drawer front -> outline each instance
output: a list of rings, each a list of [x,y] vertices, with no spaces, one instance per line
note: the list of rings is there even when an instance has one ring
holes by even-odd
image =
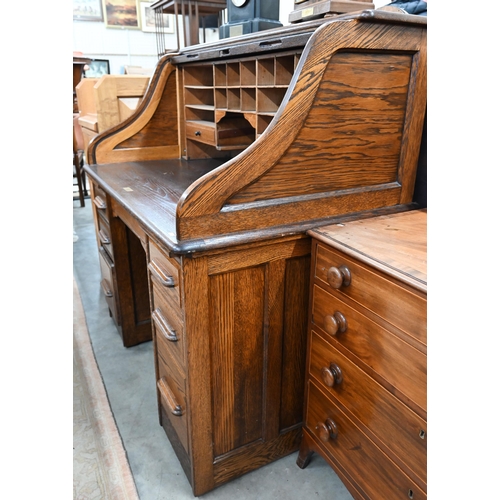
[[[338,298],[330,294],[315,284],[313,288],[312,319],[313,325],[317,326],[330,336],[333,345],[339,344],[352,353],[364,364],[399,392],[425,411],[427,407],[427,356],[354,309]]]
[[[93,187],[93,202],[98,212],[105,220],[109,221],[109,209],[107,196],[100,186],[95,183],[92,183]]]
[[[158,370],[159,378],[157,382],[157,386],[161,400],[161,404],[165,410],[170,422],[187,454],[189,453],[187,426],[187,408],[185,392],[185,380],[176,367],[170,358],[158,355]]]
[[[150,260],[148,267],[153,284],[157,284],[157,289],[161,289],[164,295],[168,300],[172,307],[176,307],[180,311],[182,306],[180,296],[180,268],[178,263],[164,254],[151,240],[149,245],[150,255]]]
[[[186,138],[211,145],[216,145],[215,134],[215,125],[205,124],[199,121],[195,122],[186,122]]]
[[[308,387],[308,400],[306,420],[306,426],[322,446],[328,456],[342,468],[348,471],[351,477],[365,493],[368,498],[390,500],[422,500],[426,498],[426,494],[398,467],[334,404],[317,388],[313,382],[309,380]]]
[[[351,411],[358,420],[367,427],[382,447],[387,447],[395,457],[404,463],[426,484],[426,444],[427,426],[425,421],[417,415],[347,358],[312,331],[311,338],[310,375],[316,379],[316,383],[326,392]]]
[[[171,302],[170,298],[164,294],[162,287],[153,281],[153,296],[152,301],[153,305],[152,316],[152,321],[155,329],[158,348],[163,355],[173,357],[183,370],[185,369],[184,354],[184,326],[181,315],[182,313],[176,304]]]
[[[102,246],[99,249],[99,259],[102,279],[101,282],[101,287],[104,293],[107,304],[117,324],[121,324],[120,318],[118,316],[118,312],[115,295],[114,274],[114,265],[110,258]]]
[[[336,294],[340,296],[346,296],[365,307],[384,320],[410,335],[426,346],[426,340],[427,326],[426,299],[419,294],[402,287],[366,266],[356,262],[331,248],[318,244],[315,267],[315,277],[327,285]],[[350,275],[350,284],[346,284],[345,279],[342,285],[342,272],[346,267]]]
[[[99,244],[107,251],[111,258],[114,258],[111,237],[111,233],[109,223],[100,213],[97,218],[98,224],[98,234]]]

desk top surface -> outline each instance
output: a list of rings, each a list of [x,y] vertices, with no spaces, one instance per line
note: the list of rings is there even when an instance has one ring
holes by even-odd
[[[172,248],[178,244],[176,237],[176,210],[179,200],[186,189],[199,178],[220,165],[224,161],[214,159],[196,160],[171,159],[136,162],[125,162],[118,164],[99,164],[86,166],[90,175],[95,174],[99,184],[116,200],[123,206],[145,227],[158,238],[167,242]]]

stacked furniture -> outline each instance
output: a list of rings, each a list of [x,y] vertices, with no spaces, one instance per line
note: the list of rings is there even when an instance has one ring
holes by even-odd
[[[133,114],[146,91],[149,81],[149,76],[141,75],[105,75],[99,78],[83,78],[76,87],[76,94],[78,98],[78,105],[79,113],[78,122],[83,133],[84,149],[86,157],[89,143],[99,132],[103,132],[120,123]]]
[[[127,347],[150,339],[154,342],[159,418],[197,496],[238,476],[297,450],[302,436],[311,253],[310,229],[330,223],[418,209],[413,197],[426,104],[426,18],[384,12],[366,11],[333,19],[315,21],[188,48],[160,59],[147,90],[134,115],[90,141],[86,170],[90,179],[105,294],[111,314]]]

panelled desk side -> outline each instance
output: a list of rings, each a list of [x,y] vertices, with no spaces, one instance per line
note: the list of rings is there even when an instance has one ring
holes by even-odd
[[[89,145],[89,174],[106,300],[127,347],[152,338],[154,343],[159,418],[197,496],[238,476],[297,450],[302,433],[311,249],[307,230],[319,225],[415,209],[412,201],[425,109],[426,23],[414,16],[368,11],[359,14],[267,32],[187,49],[182,54],[161,58],[144,98],[132,118],[94,138]],[[347,98],[340,87],[348,85],[353,90]]]
[[[427,210],[416,210],[408,212],[317,228],[308,232],[313,238],[306,384],[304,418],[304,433],[297,462],[300,468],[306,467],[314,451],[319,453],[338,474],[355,499],[423,499],[427,497],[427,364],[426,360],[427,332]]]

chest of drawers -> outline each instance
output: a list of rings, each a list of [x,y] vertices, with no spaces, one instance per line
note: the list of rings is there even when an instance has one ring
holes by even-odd
[[[307,466],[313,452],[319,453],[338,474],[356,499],[426,499],[427,406],[426,401],[426,297],[427,293],[426,260],[426,210],[415,210],[402,213],[318,228],[308,233],[313,237],[310,306],[308,340],[306,397],[303,438],[297,464],[302,468]]]

